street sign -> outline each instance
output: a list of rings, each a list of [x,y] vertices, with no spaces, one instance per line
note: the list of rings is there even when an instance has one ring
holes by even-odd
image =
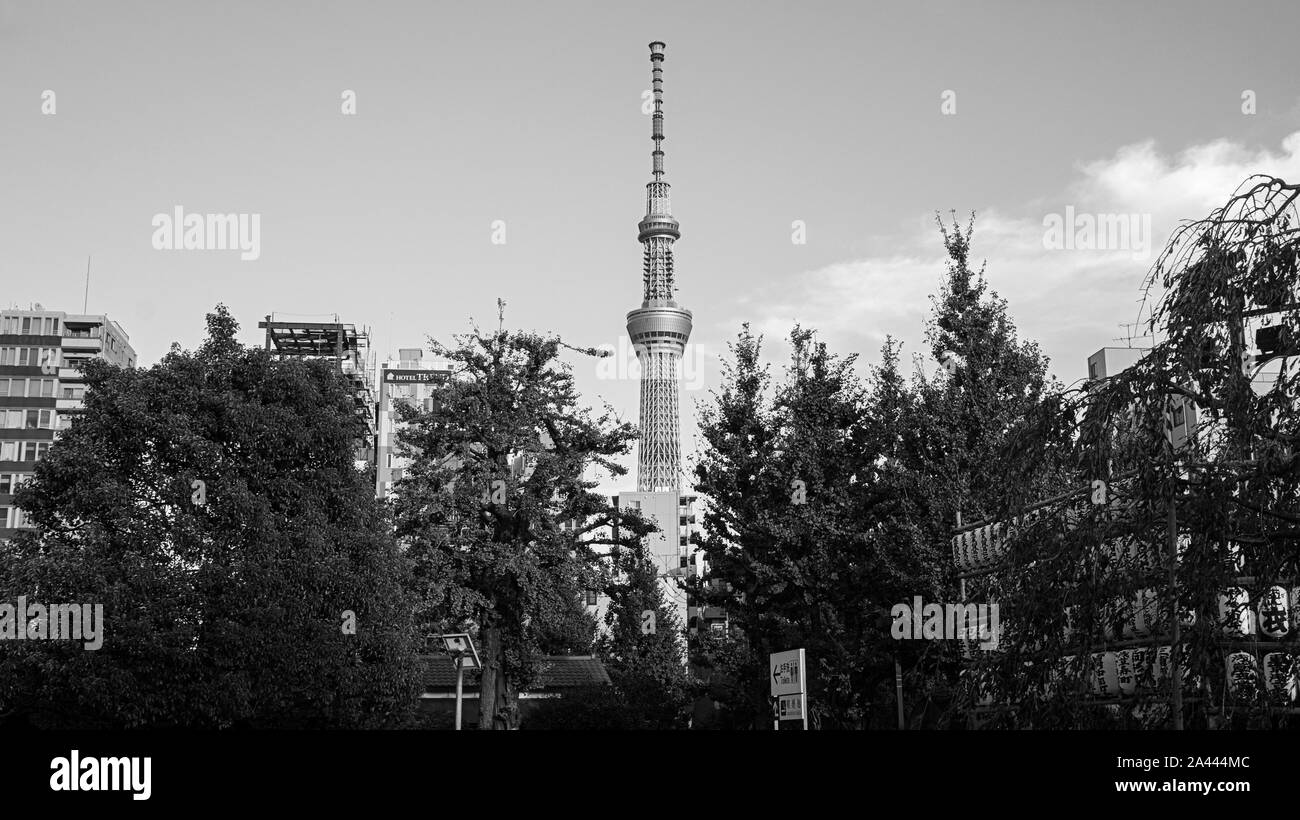
[[[784,652],[772,653],[769,662],[771,693],[772,697],[796,694],[806,694],[805,649],[798,649]]]
[[[456,674],[455,729],[460,731],[462,727],[463,679],[465,669],[481,669],[482,665],[475,646],[469,633],[449,633],[444,635],[430,636],[430,640],[440,640],[444,650],[451,658]]]
[[[452,658],[454,667],[468,669],[480,669],[482,665],[476,649],[469,634],[465,633],[452,633],[428,637],[430,641],[438,641],[442,644],[441,649]],[[459,659],[459,666],[457,667],[457,659]]]
[[[798,694],[799,695],[783,696],[779,697],[778,702],[778,708],[779,720],[802,720],[804,717],[804,695]]]

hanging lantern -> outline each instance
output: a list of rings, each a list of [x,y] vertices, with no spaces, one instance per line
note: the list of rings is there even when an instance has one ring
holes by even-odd
[[[1093,694],[1100,696],[1118,696],[1120,692],[1117,670],[1117,664],[1116,653],[1112,652],[1092,653],[1093,675]]]
[[[1146,588],[1139,591],[1136,596],[1136,605],[1132,622],[1133,632],[1136,636],[1145,636],[1150,634],[1152,630],[1152,624],[1157,614],[1158,601],[1155,590],[1150,588]]]
[[[990,532],[991,548],[991,555],[994,561],[999,561],[1003,559],[1007,551],[1006,544],[1006,538],[1004,532],[1004,526],[1000,523],[992,525]]]
[[[1116,653],[1116,671],[1117,683],[1120,693],[1126,696],[1133,695],[1137,688],[1137,669],[1135,665],[1134,650],[1124,650]]]
[[[1120,614],[1121,606],[1119,599],[1112,599],[1104,605],[1101,609],[1103,632],[1105,640],[1109,641],[1113,641],[1117,639],[1116,621],[1124,617]]]
[[[1300,699],[1300,663],[1295,656],[1280,652],[1271,652],[1264,657],[1264,685],[1270,701],[1275,705],[1288,706]]]
[[[1287,589],[1275,585],[1267,589],[1261,597],[1258,607],[1258,619],[1259,631],[1270,638],[1278,641],[1290,633]]]
[[[1230,587],[1218,596],[1219,602],[1219,619],[1222,624],[1223,633],[1231,637],[1242,637],[1252,635],[1254,631],[1253,626],[1254,614],[1249,605],[1249,597],[1245,590],[1239,587]]]
[[[1258,694],[1259,682],[1259,672],[1258,665],[1253,655],[1243,651],[1228,654],[1226,665],[1228,690],[1231,697],[1238,700],[1252,701]]]
[[[1153,655],[1152,663],[1153,681],[1157,686],[1162,686],[1170,682],[1172,666],[1171,662],[1172,650],[1171,646],[1162,646],[1157,648]]]
[[[1151,689],[1153,681],[1153,674],[1152,663],[1154,652],[1150,649],[1143,646],[1127,650],[1128,654],[1136,689]]]
[[[1226,569],[1233,575],[1240,575],[1244,570],[1244,559],[1242,549],[1240,543],[1235,541],[1226,541],[1223,546],[1223,555]]]

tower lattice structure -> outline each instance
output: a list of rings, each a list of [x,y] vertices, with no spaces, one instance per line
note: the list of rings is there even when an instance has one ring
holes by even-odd
[[[627,313],[627,329],[641,367],[639,419],[641,432],[637,479],[639,492],[680,492],[681,460],[679,405],[681,362],[692,328],[692,313],[675,302],[673,245],[680,236],[679,224],[670,213],[670,185],[664,180],[663,157],[663,68],[665,44],[657,41],[650,44],[653,91],[652,138],[652,179],[647,185],[646,216],[640,221],[638,238],[643,246],[643,300],[640,308]]]

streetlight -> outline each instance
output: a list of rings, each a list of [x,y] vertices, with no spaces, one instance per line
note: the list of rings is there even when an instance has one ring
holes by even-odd
[[[444,652],[450,656],[456,669],[456,685],[455,730],[462,730],[462,697],[463,675],[465,668],[482,669],[481,662],[469,633],[450,633],[441,635],[429,636],[429,640],[440,640]]]

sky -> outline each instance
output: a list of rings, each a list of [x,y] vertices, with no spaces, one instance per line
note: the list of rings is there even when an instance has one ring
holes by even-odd
[[[89,310],[119,321],[146,366],[176,342],[193,349],[203,336],[203,316],[219,301],[231,307],[249,344],[260,343],[260,319],[346,320],[369,328],[379,357],[496,321],[496,299],[506,300],[506,324],[622,352],[609,360],[569,357],[582,395],[636,421],[638,383],[624,329],[626,312],[639,306],[641,249],[635,240],[653,148],[641,94],[650,87],[649,41],[665,41],[665,168],[682,234],[675,250],[678,300],[696,316],[682,392],[686,459],[695,447],[694,406],[719,384],[719,358],[745,321],[762,334],[779,375],[793,324],[814,328],[834,352],[860,354],[860,371],[876,361],[887,333],[931,370],[922,327],[946,267],[934,212],[976,215],[972,253],[1025,338],[1037,340],[1066,384],[1085,376],[1087,355],[1122,338],[1138,314],[1143,277],[1177,223],[1207,215],[1253,173],[1300,178],[1300,82],[1292,43],[1300,12],[1297,3],[760,2],[499,2],[72,3],[0,1],[0,305],[80,311],[90,257]],[[260,252],[155,249],[155,216],[182,212],[258,215]],[[1052,218],[1122,215],[1139,228],[1121,248],[1048,247]]]

